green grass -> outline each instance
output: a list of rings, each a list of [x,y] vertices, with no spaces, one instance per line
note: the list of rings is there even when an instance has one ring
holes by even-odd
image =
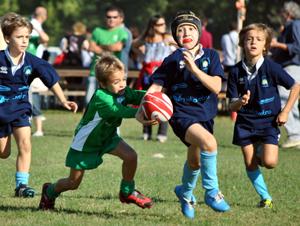
[[[133,205],[121,204],[118,199],[119,185],[121,177],[121,162],[118,158],[108,155],[104,156],[104,162],[97,170],[87,171],[80,187],[77,191],[70,191],[63,194],[56,202],[56,212],[38,211],[37,208],[40,198],[41,187],[44,182],[53,182],[60,178],[68,175],[69,169],[64,166],[65,157],[72,138],[73,131],[82,114],[74,114],[58,111],[46,111],[47,119],[44,124],[46,137],[32,138],[33,151],[30,185],[37,189],[38,193],[34,199],[22,199],[13,197],[16,152],[16,144],[12,143],[12,155],[7,160],[0,160],[1,167],[0,176],[1,180],[0,193],[0,225],[17,225],[21,226],[30,225],[70,225],[74,226],[93,225],[212,225],[247,225],[251,226],[260,225],[264,226],[275,225],[299,225],[300,219],[300,176],[300,150],[294,149],[280,150],[279,163],[275,169],[271,170],[262,169],[275,205],[273,210],[255,208],[259,199],[246,176],[241,152],[238,147],[231,145],[233,124],[228,117],[223,116],[216,119],[215,132],[219,144],[218,171],[220,187],[232,208],[230,212],[221,214],[213,211],[203,203],[203,191],[199,180],[195,193],[198,199],[198,203],[196,207],[196,217],[193,221],[183,217],[180,211],[180,206],[173,192],[174,186],[180,182],[182,167],[186,157],[186,149],[173,134],[171,129],[168,141],[162,145],[155,141],[145,142],[141,140],[141,125],[132,119],[124,120],[121,130],[123,138],[139,153],[139,163],[136,178],[137,188],[154,199],[156,205],[151,209],[143,210]],[[154,153],[162,153],[165,158],[153,158]]]

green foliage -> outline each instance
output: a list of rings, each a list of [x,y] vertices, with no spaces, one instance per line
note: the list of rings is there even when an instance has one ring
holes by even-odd
[[[165,16],[169,23],[178,10],[187,9],[192,10],[201,17],[208,17],[208,23],[207,29],[213,33],[214,39],[214,46],[219,49],[221,35],[228,31],[228,26],[232,20],[236,20],[235,0],[197,0],[193,1],[169,0],[155,0],[149,1],[143,0],[139,1],[133,0],[66,0],[62,1],[50,0],[0,0],[0,16],[10,11],[14,11],[25,16],[30,16],[36,6],[43,5],[47,7],[49,12],[49,17],[45,24],[46,31],[50,34],[50,45],[58,45],[61,38],[66,32],[71,30],[72,24],[77,21],[85,23],[90,31],[97,26],[103,25],[104,9],[111,4],[121,7],[124,11],[126,16],[125,21],[127,26],[139,26],[141,33],[146,25],[149,18],[153,15],[159,13]],[[272,26],[276,31],[280,24],[280,10],[285,0],[273,0],[271,5],[270,1],[250,0],[247,4],[247,15],[245,24],[256,22],[262,22]]]
[[[69,112],[55,111],[48,111],[44,113],[48,119],[44,122],[46,136],[32,139],[32,161],[30,185],[37,189],[38,195],[32,199],[19,199],[13,197],[16,154],[16,146],[13,141],[12,154],[8,159],[0,160],[1,168],[0,175],[1,181],[0,192],[1,196],[0,211],[0,218],[1,226],[41,226],[59,225],[63,226],[118,225],[122,226],[145,225],[172,225],[241,226],[247,225],[256,226],[264,226],[268,225],[277,226],[287,225],[294,226],[299,225],[300,217],[300,201],[298,197],[300,180],[299,174],[300,170],[300,150],[292,149],[280,150],[279,164],[275,169],[271,170],[262,169],[264,175],[270,191],[274,199],[275,208],[271,210],[255,208],[259,199],[246,175],[242,155],[238,147],[231,145],[233,124],[228,117],[217,117],[215,125],[215,134],[218,141],[218,171],[220,187],[232,208],[230,212],[221,214],[213,211],[203,203],[204,192],[201,186],[201,179],[199,179],[195,193],[198,201],[196,207],[196,217],[193,221],[183,217],[180,210],[180,205],[173,192],[174,186],[180,183],[182,172],[182,167],[186,157],[186,148],[174,135],[170,128],[168,141],[163,144],[153,141],[141,141],[142,128],[134,119],[124,120],[121,129],[122,138],[136,150],[139,156],[139,164],[135,179],[137,188],[154,199],[155,205],[150,209],[143,210],[133,205],[121,204],[118,198],[119,187],[121,178],[121,159],[108,155],[104,155],[104,163],[97,169],[86,172],[83,180],[78,190],[65,192],[56,200],[56,210],[52,212],[37,211],[42,184],[49,181],[54,182],[60,178],[68,176],[69,169],[64,166],[65,157],[72,139],[74,129],[81,117],[81,113],[73,114]],[[155,153],[161,153],[165,158],[153,158]]]

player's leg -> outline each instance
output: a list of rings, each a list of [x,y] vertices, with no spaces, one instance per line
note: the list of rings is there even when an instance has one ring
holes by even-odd
[[[187,159],[187,161],[185,162],[183,170],[182,183],[181,185],[176,186],[174,191],[179,200],[181,204],[181,208],[182,212],[186,217],[190,218],[194,218],[194,207],[196,200],[193,194],[193,191],[196,186],[197,181],[200,173],[200,148],[194,145],[190,145],[188,148]]]
[[[278,145],[270,144],[264,144],[263,147],[264,145],[263,149],[264,149],[262,157],[263,164],[266,168],[270,169],[275,168],[278,162]]]
[[[152,200],[141,193],[135,189],[135,185],[134,178],[137,166],[137,155],[135,151],[125,142],[121,139],[117,146],[113,151],[109,152],[109,154],[117,156],[121,159],[123,160],[122,167],[122,179],[120,187],[120,200],[121,202],[130,203],[134,203],[140,207],[143,208],[151,208],[153,204]]]
[[[11,137],[10,135],[8,136],[0,137],[0,157],[1,159],[5,159],[9,157],[11,153]]]
[[[217,143],[215,138],[212,133],[210,133],[205,127],[197,123],[190,126],[187,131],[185,138],[187,142],[200,147],[201,151],[201,164],[202,186],[206,190],[205,195],[205,201],[207,205],[208,205],[216,211],[222,211],[220,212],[228,211],[230,208],[224,199],[223,194],[219,190],[218,180],[217,173]]]
[[[69,177],[60,179],[55,183],[51,184],[52,183],[46,183],[43,185],[41,198],[39,206],[39,209],[45,210],[49,210],[54,209],[55,203],[55,199],[63,192],[70,190],[76,190],[79,186],[81,182],[84,175],[85,170],[80,170],[72,169],[71,167]]]
[[[29,173],[31,161],[31,143],[30,139],[31,133],[31,128],[28,126],[24,126],[20,127],[15,127],[13,128],[13,132],[16,142],[18,149],[18,151],[16,163],[16,184],[15,195],[19,197],[34,197],[35,193],[34,189],[33,189],[28,186],[29,178]]]
[[[272,207],[272,199],[269,193],[262,174],[258,166],[257,158],[255,157],[255,153],[253,144],[249,144],[242,147],[243,157],[244,155],[244,160],[246,168],[247,175],[256,191],[259,195],[261,199],[260,205],[261,205],[265,204],[269,206],[260,206],[263,207]]]

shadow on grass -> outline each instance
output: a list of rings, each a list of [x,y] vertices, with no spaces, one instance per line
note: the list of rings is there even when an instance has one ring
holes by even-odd
[[[47,136],[62,137],[73,137],[74,133],[73,131],[62,131],[52,130],[48,130],[45,132],[45,136],[49,137]]]

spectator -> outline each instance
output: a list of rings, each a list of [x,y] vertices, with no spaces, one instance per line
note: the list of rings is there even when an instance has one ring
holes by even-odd
[[[275,62],[281,64],[284,69],[289,73],[296,82],[300,82],[300,18],[300,8],[298,4],[292,1],[284,3],[281,15],[285,23],[282,31],[279,37],[277,42],[274,38],[270,46],[273,47],[272,56]],[[298,99],[289,114],[287,124],[286,122],[284,126],[286,130],[288,139],[285,143],[281,144],[283,148],[287,148],[296,147],[300,150],[300,120],[299,116]],[[289,96],[289,91],[282,87],[279,87],[279,91],[281,100],[281,105],[285,106]]]
[[[64,61],[63,59],[62,65],[72,66],[89,67],[90,65],[91,59],[91,55],[88,51],[89,45],[89,41],[88,41],[86,36],[87,32],[86,26],[81,22],[76,22],[72,27],[72,33],[68,35],[65,36],[61,41],[60,45],[61,49],[65,56],[64,57]]]
[[[222,62],[224,69],[225,72],[228,72],[237,62],[237,57],[238,43],[239,39],[238,36],[237,23],[234,21],[233,20],[230,24],[229,28],[229,32],[223,35],[221,39],[221,45],[223,57],[223,62]]]
[[[103,54],[108,52],[112,54],[121,59],[121,54],[124,47],[128,39],[128,34],[123,27],[120,27],[120,17],[123,13],[122,9],[114,6],[109,6],[105,11],[105,19],[106,27],[99,27],[95,28],[92,32],[92,37],[90,41],[89,50],[94,53],[94,54],[90,68],[90,73],[89,77],[87,81],[87,85],[86,104],[88,103],[98,86],[97,87],[97,82],[95,76],[95,71],[94,69],[97,58]]]
[[[208,19],[205,17],[203,17],[201,23],[202,21],[202,29],[201,33],[200,42],[203,48],[213,48],[213,38],[212,33],[211,33],[208,31],[206,29],[208,23]]]
[[[43,29],[42,25],[47,19],[47,9],[41,6],[36,7],[36,8],[32,18],[30,22],[32,23],[33,29],[31,34],[27,51],[28,52],[40,58],[42,58],[45,47],[49,41],[49,37]],[[41,81],[37,78],[31,83],[30,93],[30,97],[31,95],[30,101],[32,105],[32,113],[33,123],[35,124],[36,130],[33,134],[33,136],[38,137],[44,136],[43,127],[43,121],[46,118],[42,115],[41,108],[41,97],[39,93],[40,91],[44,91],[44,87]]]
[[[121,56],[120,58],[121,62],[125,65],[126,72],[128,71],[129,57],[129,55],[131,48],[133,37],[131,31],[125,26],[124,21],[125,16],[123,11],[121,9],[120,14],[119,20],[120,24],[120,28],[121,27],[127,32],[128,38],[124,44],[124,46],[121,52]]]
[[[164,17],[160,15],[156,15],[151,17],[149,21],[146,29],[143,35],[139,38],[133,43],[133,49],[137,52],[143,50],[142,54],[144,55],[143,65],[141,70],[139,76],[137,84],[137,89],[142,90],[146,90],[150,87],[151,83],[151,79],[150,78],[155,69],[160,66],[165,57],[169,55],[172,51],[169,43],[175,43],[173,39],[170,34],[166,33],[166,23]],[[160,142],[165,142],[167,139],[167,130],[168,122],[163,122],[159,124],[157,139]],[[147,126],[143,125],[143,140],[151,140],[152,136],[152,125]]]

